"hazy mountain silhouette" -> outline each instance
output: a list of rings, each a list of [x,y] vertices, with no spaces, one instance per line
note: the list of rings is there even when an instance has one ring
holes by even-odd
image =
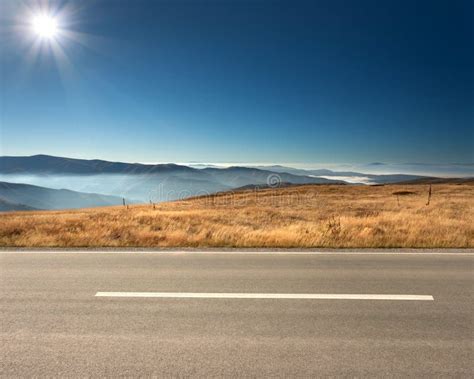
[[[276,172],[285,172],[297,175],[313,176],[320,177],[320,176],[342,180],[344,181],[357,182],[368,184],[386,184],[419,179],[423,179],[423,176],[406,174],[369,174],[352,171],[336,171],[325,169],[299,169],[277,165],[273,165],[271,166],[258,166],[255,168],[270,170]],[[384,165],[381,163],[374,164],[375,166]]]
[[[148,174],[160,172],[188,172],[196,170],[186,166],[182,166],[174,164],[166,164],[150,165],[135,163],[112,162],[101,160],[89,160],[51,156],[47,155],[33,155],[35,156],[17,157],[4,156],[0,157],[0,172],[4,174],[30,173],[35,174],[77,174],[81,175],[94,174]]]
[[[282,182],[300,184],[343,183],[339,180],[332,180],[281,172],[276,179],[273,171],[245,167],[211,168],[198,169],[174,164],[158,164],[154,165],[134,163],[111,162],[100,160],[87,160],[56,157],[44,155],[36,155],[28,157],[0,157],[0,179],[5,181],[31,184],[51,188],[65,188],[77,191],[98,193],[130,198],[147,202],[151,200],[157,202],[178,199],[193,196],[214,193],[248,185],[267,185],[269,177]]]
[[[118,205],[122,204],[122,198],[91,193],[84,193],[63,189],[59,190],[24,184],[14,183],[0,182],[0,210],[4,211],[15,210],[50,209],[81,208],[103,206]]]
[[[0,198],[0,212],[11,211],[26,211],[37,210],[37,209],[23,204],[15,203],[8,201],[4,199]]]

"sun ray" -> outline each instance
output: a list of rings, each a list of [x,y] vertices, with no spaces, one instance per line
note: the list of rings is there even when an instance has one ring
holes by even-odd
[[[54,56],[54,59],[62,82],[64,86],[72,91],[72,87],[71,83],[75,82],[75,80],[79,75],[77,71],[74,66],[73,62],[68,55],[66,51],[63,47],[59,41],[53,41],[51,45],[51,50]]]
[[[47,62],[52,63],[57,71],[60,79],[61,84],[66,92],[73,92],[87,81],[88,75],[81,74],[79,68],[74,65],[75,49],[79,55],[84,48],[102,56],[108,56],[107,52],[112,50],[119,43],[115,39],[84,32],[81,28],[83,11],[88,7],[88,3],[84,1],[20,0],[14,4],[15,10],[1,28],[1,32],[4,40],[17,44],[23,55],[22,63],[18,66],[15,74],[18,78],[14,81],[21,88],[31,75],[35,67]]]
[[[79,17],[79,10],[84,7],[83,2],[58,2],[47,0],[20,1],[16,6],[18,11],[9,21],[10,25],[8,29],[11,35],[9,39],[13,42],[20,36],[19,42],[24,52],[23,64],[18,67],[18,74],[22,77],[28,77],[33,67],[39,63],[41,57],[47,58],[49,54],[56,64],[63,86],[72,88],[74,79],[77,73],[69,56],[66,51],[71,47],[69,41],[77,44],[77,38],[70,38],[76,33],[66,28]],[[22,79],[17,81],[21,85]]]

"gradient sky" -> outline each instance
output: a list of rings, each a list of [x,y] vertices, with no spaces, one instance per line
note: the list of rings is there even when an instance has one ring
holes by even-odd
[[[362,0],[354,1],[191,1],[127,0],[52,2],[51,9],[63,9],[61,27],[79,38],[79,43],[66,38],[58,39],[66,58],[57,58],[47,45],[38,53],[29,48],[33,37],[28,18],[19,0],[0,0],[0,60],[1,72],[0,155],[24,155],[41,154],[128,161],[163,162],[334,162],[372,162],[473,163],[474,50],[473,1]],[[27,2],[35,10],[35,2]]]

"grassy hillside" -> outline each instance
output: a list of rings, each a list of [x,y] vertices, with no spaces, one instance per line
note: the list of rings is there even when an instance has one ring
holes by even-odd
[[[154,207],[148,204],[125,207],[115,207],[60,211],[35,211],[0,214],[0,246],[54,246],[67,247],[78,246],[207,247],[211,246],[246,247],[474,247],[474,186],[470,184],[437,184],[433,186],[431,202],[427,205],[428,185],[349,186],[327,185],[308,185],[276,189],[250,190],[159,204]]]

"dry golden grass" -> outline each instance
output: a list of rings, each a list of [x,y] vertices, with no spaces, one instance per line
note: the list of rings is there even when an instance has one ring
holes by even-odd
[[[426,206],[428,190],[428,185],[344,186],[331,185],[303,186],[224,194],[159,204],[155,209],[150,205],[136,205],[129,208],[117,207],[74,210],[4,213],[0,214],[0,246],[49,247],[93,247],[114,246],[157,247],[459,247],[474,247],[473,207],[474,203],[474,185],[439,184],[433,186],[433,194],[430,205]],[[398,204],[395,193],[401,191]]]

